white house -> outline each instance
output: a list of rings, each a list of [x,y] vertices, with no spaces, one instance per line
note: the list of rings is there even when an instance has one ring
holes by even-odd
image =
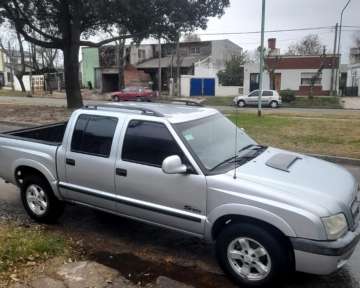
[[[269,53],[265,60],[265,64],[266,70],[264,74],[264,89],[282,90],[289,89],[294,90],[297,95],[309,95],[312,80],[316,79],[313,89],[315,95],[329,95],[332,88],[332,76],[339,64],[339,55],[314,55],[305,56],[281,55],[276,47],[276,39],[273,38],[269,40]],[[258,63],[245,65],[244,74],[244,93],[248,93],[259,88],[259,74],[260,68]]]

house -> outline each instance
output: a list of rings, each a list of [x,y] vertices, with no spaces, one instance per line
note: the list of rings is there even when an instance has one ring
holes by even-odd
[[[314,95],[330,95],[332,89],[336,89],[333,85],[335,77],[335,72],[339,65],[339,55],[326,54],[320,55],[282,55],[276,45],[276,39],[273,38],[268,40],[268,52],[265,61],[264,84],[264,89],[282,90],[289,89],[294,90],[296,94],[301,96],[305,95],[309,95],[311,89]],[[245,65],[244,78],[244,92],[248,93],[259,88],[259,64],[250,63]]]
[[[99,48],[94,48],[82,47],[82,59],[80,63],[82,86],[87,87],[93,87],[103,92],[110,92],[118,90],[119,83],[118,46],[114,45],[109,45]],[[156,56],[156,45],[147,44],[139,46],[129,45],[125,46],[124,56],[125,72],[124,70],[125,86],[132,86],[137,85],[142,86],[148,86],[151,81],[151,77],[142,71],[137,69],[136,65]]]
[[[360,48],[353,48],[351,49],[350,50],[350,62],[348,66],[347,75],[346,95],[349,96],[360,96]]]
[[[215,95],[218,90],[217,72],[225,67],[225,62],[234,56],[241,55],[243,49],[229,40],[185,42],[179,43],[179,58],[177,57],[176,48],[176,44],[172,43],[161,44],[161,54],[159,44],[144,44],[137,46],[132,45],[126,46],[124,53],[125,65],[124,77],[126,86],[138,85],[143,86],[151,86],[155,89],[158,89],[158,83],[159,63],[161,67],[162,85],[162,90],[168,90],[172,88],[173,79],[176,79],[177,67],[180,66],[181,84],[181,96],[188,96]],[[86,87],[91,83],[93,87],[103,92],[110,92],[118,89],[118,47],[109,45],[101,48],[82,48],[82,55],[81,69],[82,73],[82,85]],[[239,87],[235,87],[236,92],[234,95],[238,94]]]

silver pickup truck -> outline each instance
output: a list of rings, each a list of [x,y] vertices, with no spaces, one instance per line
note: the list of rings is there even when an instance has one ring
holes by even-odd
[[[85,107],[74,112],[68,122],[0,134],[0,177],[20,187],[23,204],[30,217],[40,222],[53,222],[62,214],[65,202],[75,203],[193,235],[215,243],[217,257],[221,267],[237,283],[247,287],[265,286],[274,281],[281,279],[284,274],[295,270],[320,275],[332,273],[343,266],[351,256],[359,240],[360,230],[360,202],[359,187],[353,176],[344,169],[333,164],[300,154],[260,145],[215,109],[182,105],[143,103],[129,103]]]

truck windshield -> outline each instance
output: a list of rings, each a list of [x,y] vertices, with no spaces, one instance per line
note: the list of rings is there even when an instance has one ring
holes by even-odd
[[[207,170],[211,170],[223,163],[234,158],[235,152],[235,141],[237,144],[236,151],[244,151],[244,148],[256,145],[256,142],[240,129],[235,126],[230,120],[221,114],[218,114],[213,116],[189,122],[178,124],[175,125],[176,130],[201,163]],[[236,132],[237,134],[237,142],[236,140]]]

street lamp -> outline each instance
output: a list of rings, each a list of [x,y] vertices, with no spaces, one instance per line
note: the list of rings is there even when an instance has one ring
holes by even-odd
[[[263,86],[263,82],[264,62],[264,43],[265,23],[265,11],[266,5],[265,0],[262,0],[262,13],[261,32],[261,42],[260,61],[260,66],[259,85],[259,89],[258,108],[258,116],[261,117],[262,113],[262,102]]]
[[[344,7],[341,12],[340,23],[339,33],[338,48],[337,54],[340,56],[339,59],[338,70],[337,68],[336,77],[335,88],[338,92],[338,96],[339,95],[339,91],[338,86],[340,75],[340,70],[341,58],[340,54],[341,50],[341,43],[342,29],[343,15],[345,11],[349,5],[351,1],[352,0],[348,0],[348,1]]]

